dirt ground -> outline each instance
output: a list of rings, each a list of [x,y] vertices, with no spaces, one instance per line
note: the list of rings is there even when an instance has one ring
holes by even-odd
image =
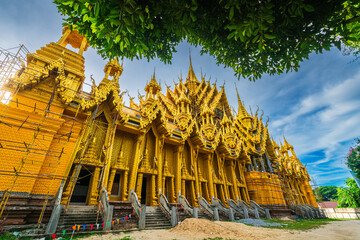
[[[128,233],[110,234],[99,236],[93,236],[83,239],[90,240],[100,239],[113,240],[117,240],[129,235],[133,239],[156,240],[154,239],[169,240],[188,240],[214,238],[250,240],[278,239],[283,240],[295,240],[303,239],[310,240],[315,239],[338,240],[347,240],[360,239],[360,220],[347,220],[330,222],[330,223],[317,229],[306,231],[291,231],[276,229],[271,229],[249,226],[240,223],[226,222],[212,222],[208,220],[194,219],[186,219],[186,220],[171,230],[150,230],[136,231]]]

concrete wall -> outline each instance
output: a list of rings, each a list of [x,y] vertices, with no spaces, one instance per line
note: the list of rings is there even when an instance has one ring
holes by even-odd
[[[356,219],[360,219],[360,208],[322,208],[320,209],[324,210],[326,216],[330,218],[337,218]]]

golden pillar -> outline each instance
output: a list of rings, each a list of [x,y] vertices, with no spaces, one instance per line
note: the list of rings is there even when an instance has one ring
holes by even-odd
[[[182,181],[181,176],[181,160],[183,148],[183,146],[179,146],[181,147],[178,147],[175,153],[175,173],[175,180],[174,178],[175,184],[175,189],[176,199],[177,201],[177,196],[181,190],[182,185],[181,182]],[[184,194],[182,193],[181,193],[182,195]]]
[[[135,147],[136,150],[134,154],[134,159],[131,163],[130,167],[129,186],[129,190],[131,190],[135,189],[136,182],[138,169],[139,162],[141,155],[140,147],[142,143],[145,136],[143,133],[139,135],[138,135],[136,140]]]
[[[176,195],[174,182],[174,178],[173,177],[170,179],[171,183],[171,188],[169,192],[169,196],[171,196],[171,202],[175,203],[176,201]]]
[[[128,199],[127,200],[128,194],[128,188],[127,190],[128,182],[128,171],[126,171],[128,170],[124,171],[123,178],[122,183],[123,181],[121,195],[121,200],[123,201],[127,201]]]
[[[110,196],[112,188],[114,179],[115,178],[116,170],[115,168],[112,168],[110,172],[110,174],[107,187],[107,191],[109,194]]]
[[[142,195],[141,197],[142,185],[143,177],[143,173],[139,173],[136,175],[138,175],[136,183],[136,193],[140,202],[141,202],[141,199]]]
[[[194,194],[195,205],[198,205],[198,196],[200,193],[200,188],[199,184],[200,184],[199,180],[198,171],[198,149],[196,155],[193,150],[192,152],[191,150],[191,158],[193,159],[192,162],[194,166],[195,185]],[[195,158],[196,156],[196,160]]]
[[[82,40],[79,50],[78,54],[81,55],[83,55],[84,50],[86,49],[87,43],[87,39],[84,37]]]
[[[102,187],[106,187],[104,188],[108,189],[108,185],[109,177],[112,155],[113,151],[111,150],[113,149],[116,129],[116,124],[111,126],[108,125],[108,129],[107,132],[104,146],[106,146],[106,150],[105,161],[103,176],[102,183]]]
[[[62,36],[57,43],[58,44],[64,47],[65,47],[67,43],[66,44],[66,39],[67,39],[71,32],[71,30],[67,28],[66,29]]]
[[[212,169],[211,166],[211,155],[209,154],[206,160],[205,159],[207,166],[207,170],[206,175],[208,182],[209,194],[210,196],[209,195],[210,200],[213,196],[215,197],[214,189],[214,185],[213,180],[211,169]]]
[[[154,175],[151,175],[151,184],[150,182],[151,195],[149,201],[151,205],[152,206],[157,205],[157,198],[158,200],[157,196],[158,192],[156,190],[156,175],[152,174]]]
[[[237,184],[235,173],[235,166],[234,161],[236,160],[231,160],[230,164],[231,172],[231,177],[233,185],[234,196],[237,198],[239,197],[239,194]],[[238,199],[232,199],[236,201]]]
[[[156,142],[155,149],[156,147],[155,154],[156,159],[158,159],[157,168],[157,176],[158,174],[157,183],[157,189],[156,194],[157,192],[157,195],[161,188],[162,193],[164,190],[164,186],[165,186],[163,181],[163,164],[165,155],[161,153],[163,153],[164,139],[164,135],[161,135],[160,139],[156,138]]]
[[[100,167],[95,167],[95,169],[93,175],[91,179],[90,185],[90,189],[88,199],[88,204],[91,205],[96,205],[97,203],[97,198],[99,194],[98,190],[98,186],[100,174]]]
[[[182,195],[186,197],[185,186],[186,181],[185,180],[181,180],[181,195]]]

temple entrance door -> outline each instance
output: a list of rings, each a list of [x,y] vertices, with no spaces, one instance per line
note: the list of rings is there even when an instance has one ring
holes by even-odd
[[[144,175],[143,178],[142,182],[141,197],[141,205],[146,205],[147,201],[147,189],[148,191],[147,187],[148,183],[147,185],[147,176]]]
[[[230,199],[235,200],[236,200],[234,194],[233,195],[234,191],[233,193],[233,187],[232,186],[228,186],[229,195]]]
[[[87,200],[87,198],[89,187],[90,182],[92,174],[88,169],[86,169],[82,168],[77,179],[77,181],[71,197],[70,203],[81,203],[85,204]]]
[[[168,200],[169,197],[169,188],[168,190],[169,186],[169,182],[168,184],[169,180],[168,178],[165,178],[164,185],[163,189],[164,189],[163,195],[164,194]]]
[[[174,196],[175,195],[174,190],[174,185],[173,178],[171,177],[166,177],[165,179],[163,189],[164,187],[163,194],[165,195],[169,202],[173,202],[175,201]]]
[[[225,202],[224,199],[225,201],[224,196],[223,185],[219,184],[216,184],[217,198],[221,200],[223,203]]]
[[[120,196],[120,177],[121,179],[120,173],[116,173],[114,179],[111,191],[111,196]]]
[[[211,200],[209,196],[207,182],[201,182],[202,197],[203,197],[208,201],[210,201]]]

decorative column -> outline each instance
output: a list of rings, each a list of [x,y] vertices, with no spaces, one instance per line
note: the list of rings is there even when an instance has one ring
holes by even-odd
[[[177,196],[179,193],[181,189],[181,160],[183,148],[183,146],[179,146],[181,147],[178,147],[175,153],[175,172],[174,171],[175,175],[174,181],[175,189],[176,200],[177,200]],[[182,192],[181,194],[183,194]]]
[[[186,198],[186,193],[185,188],[186,190],[185,186],[185,182],[186,184],[185,180],[181,180],[181,195],[185,196]]]
[[[110,126],[110,124],[109,123],[106,136],[105,143],[106,149],[105,162],[103,176],[102,183],[102,187],[105,187],[107,190],[108,188],[107,184],[108,185],[111,161],[112,157],[114,142],[116,129],[116,124]],[[114,122],[116,117],[117,118],[118,117],[114,116]]]
[[[165,154],[163,154],[164,148],[163,150],[164,144],[164,135],[160,135],[162,136],[160,138],[156,138],[155,155],[158,161],[157,162],[157,176],[158,174],[157,183],[157,194],[160,190],[161,189],[163,193],[164,188],[163,175],[163,165]]]
[[[135,151],[133,161],[130,161],[130,167],[129,186],[129,190],[134,190],[135,188],[139,162],[141,155],[140,147],[142,143],[145,136],[143,133],[139,135],[138,135],[136,140],[135,147],[134,146]]]
[[[156,190],[156,175],[152,174],[154,175],[151,175],[151,185],[150,187],[151,191],[151,195],[149,201],[152,207],[153,206],[158,204],[157,200],[158,200],[157,196],[158,192]]]
[[[198,207],[198,202],[197,197],[195,193],[195,188],[194,184],[195,186],[195,181],[191,181],[191,191],[192,199],[193,207]]]
[[[212,199],[212,197],[215,197],[214,189],[213,176],[212,178],[211,168],[212,170],[211,163],[211,155],[209,154],[207,159],[205,160],[207,165],[207,170],[206,175],[208,182],[209,196],[210,194],[209,198]]]
[[[114,178],[115,178],[116,170],[115,168],[112,168],[110,172],[110,174],[108,184],[107,191],[110,196],[111,194],[111,192],[113,184]]]
[[[84,37],[82,40],[79,50],[78,54],[81,55],[83,55],[83,53],[86,47],[87,43],[87,39]]]
[[[67,43],[65,42],[69,35],[70,35],[71,31],[70,29],[66,28],[66,29],[62,36],[57,43],[58,44],[64,47],[65,47]]]
[[[88,199],[88,204],[91,205],[96,205],[97,203],[97,198],[99,194],[97,186],[98,186],[100,174],[101,167],[95,167],[95,168],[91,181],[90,185],[90,189]]]
[[[230,165],[231,171],[231,175],[233,186],[233,190],[236,197],[239,197],[239,195],[237,183],[235,173],[235,166],[234,161],[237,161],[235,160],[231,160]],[[236,199],[232,199],[235,200],[236,202]]]
[[[197,148],[197,152],[195,155],[193,150],[192,152],[191,150],[191,156],[194,169],[195,183],[195,187],[194,192],[195,190],[194,198],[196,205],[198,202],[198,195],[202,193],[200,193],[200,188],[199,184],[200,184],[199,180],[198,171],[198,150]]]
[[[136,175],[138,175],[136,186],[136,191],[135,191],[137,195],[140,202],[141,202],[141,196],[142,198],[141,194],[142,188],[143,177],[143,173],[139,173]]]
[[[123,183],[121,187],[122,187],[121,190],[121,197],[122,201],[127,201],[128,199],[128,187],[127,189],[128,185],[128,170],[125,170],[123,176],[123,181],[122,181]]]
[[[176,195],[174,183],[174,179],[173,176],[170,180],[171,184],[170,183],[171,187],[171,188],[169,192],[169,196],[171,196],[170,201],[173,203],[177,202],[176,201]]]

